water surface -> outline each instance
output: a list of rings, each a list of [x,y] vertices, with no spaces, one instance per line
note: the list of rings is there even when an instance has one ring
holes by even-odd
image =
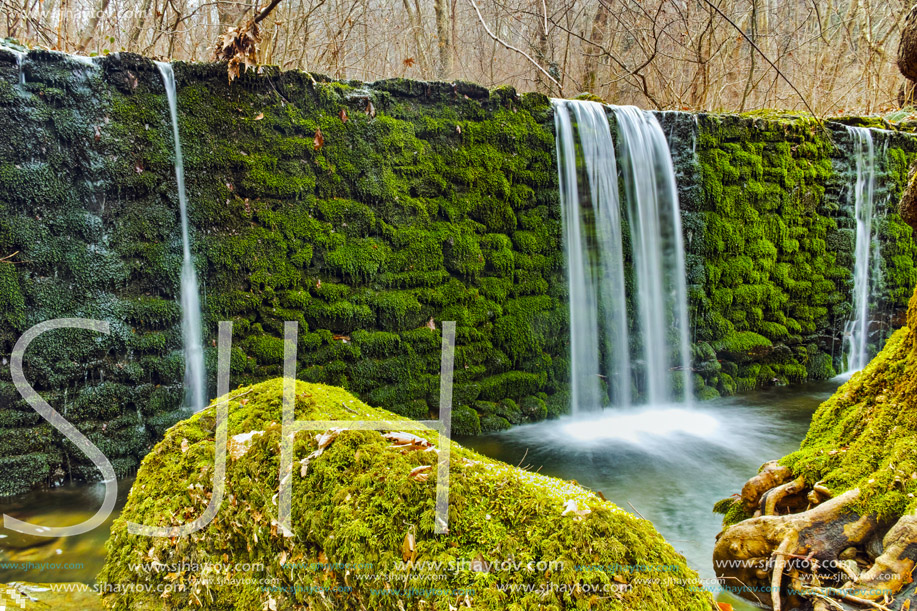
[[[713,579],[712,553],[716,534],[720,531],[721,517],[712,513],[713,503],[739,491],[746,480],[767,460],[779,458],[798,448],[807,431],[813,411],[839,387],[840,379],[705,401],[690,409],[678,405],[604,409],[602,413],[521,426],[502,432],[458,441],[490,457],[546,474],[577,482],[602,494],[623,509],[647,518],[705,580]],[[719,598],[745,609],[739,600],[721,593]]]

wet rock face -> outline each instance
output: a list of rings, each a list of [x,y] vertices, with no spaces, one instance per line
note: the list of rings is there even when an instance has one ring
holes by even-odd
[[[898,207],[898,211],[904,221],[913,229],[917,230],[917,174],[912,166],[911,175],[907,188],[901,198]]]

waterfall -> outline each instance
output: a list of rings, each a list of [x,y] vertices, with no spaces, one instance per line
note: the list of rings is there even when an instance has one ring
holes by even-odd
[[[618,163],[605,106],[593,102],[554,100],[561,209],[569,291],[571,382],[573,413],[598,409],[607,404],[626,407],[638,394],[631,381],[631,343],[640,345],[633,353],[640,354],[643,399],[650,404],[673,403],[677,397],[689,404],[693,395],[690,359],[684,253],[675,177],[668,145],[656,117],[632,107],[613,108],[618,128],[618,150],[624,186],[624,211],[630,237],[634,292],[632,314],[638,334],[632,339],[628,322],[628,297],[625,287],[624,230],[618,186]],[[680,384],[673,384],[672,369],[679,371]],[[607,392],[600,381],[607,381]]]
[[[572,403],[575,411],[600,409],[607,402],[601,383],[602,370],[616,404],[628,404],[631,396],[629,350],[622,245],[615,152],[604,107],[594,103],[557,100],[555,104],[560,189],[569,292]],[[576,146],[570,111],[575,116],[589,188],[586,201],[580,201]],[[599,324],[600,297],[604,305],[603,334]],[[600,367],[602,350],[606,354],[604,371]]]
[[[678,389],[685,403],[690,403],[693,397],[693,380],[691,368],[691,347],[689,341],[685,260],[680,211],[674,169],[668,144],[658,120],[652,114],[633,107],[615,107],[614,111],[618,127],[627,216],[631,235],[638,320],[645,365],[646,397],[650,404],[672,403]],[[672,366],[681,372],[681,389],[673,388]]]
[[[852,140],[856,171],[856,180],[853,191],[856,228],[853,281],[853,312],[845,327],[845,352],[848,374],[862,369],[869,362],[868,341],[870,299],[872,295],[871,269],[870,260],[873,248],[872,223],[874,212],[875,174],[875,156],[873,139],[871,131],[865,128],[848,126],[847,130]]]
[[[18,75],[18,82],[20,86],[24,86],[26,82],[24,70],[25,53],[13,50],[15,54],[17,63]]]
[[[175,78],[171,64],[164,62],[156,62],[162,77],[168,100],[174,143],[175,172],[180,211],[183,257],[181,272],[182,333],[184,346],[185,366],[186,405],[196,412],[202,410],[206,405],[206,389],[204,361],[203,357],[201,311],[197,280],[190,249],[187,206],[184,178],[183,160],[177,116]]]

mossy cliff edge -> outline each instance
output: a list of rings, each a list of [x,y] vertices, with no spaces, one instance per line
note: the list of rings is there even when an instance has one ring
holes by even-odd
[[[233,320],[232,383],[257,383],[281,373],[283,321],[298,320],[300,378],[345,387],[365,400],[410,418],[423,418],[436,411],[441,320],[457,320],[454,431],[468,435],[559,415],[568,409],[569,382],[567,302],[550,102],[544,96],[458,83],[422,83],[397,79],[364,84],[266,67],[228,84],[222,65],[175,64],[194,257],[203,299],[205,355],[214,392],[216,322]],[[181,415],[183,364],[178,296],[181,248],[171,131],[162,78],[151,60],[122,53],[86,63],[54,52],[30,51],[23,65],[23,86],[14,54],[0,51],[0,258],[0,286],[0,354],[8,354],[23,330],[52,318],[80,316],[103,319],[112,325],[108,336],[78,330],[49,332],[34,341],[25,358],[27,377],[44,397],[103,450],[120,476],[133,472],[144,454]],[[842,328],[850,309],[853,232],[849,143],[841,125],[826,132],[806,117],[659,114],[676,158],[688,256],[696,387],[702,397],[832,375],[840,366]],[[14,494],[41,482],[97,478],[96,468],[18,397],[5,366],[0,371],[0,494]],[[916,276],[917,251],[906,228],[882,198],[883,320],[890,329]],[[903,188],[917,148],[910,126],[882,124],[879,184],[892,193]]]
[[[228,436],[240,439],[230,443],[224,500],[213,523],[186,538],[149,538],[127,534],[126,520],[159,527],[182,524],[197,518],[209,501],[214,465],[214,406],[171,428],[163,440],[144,459],[122,515],[113,525],[106,564],[99,578],[106,607],[119,610],[162,609],[455,609],[508,610],[541,609],[704,610],[716,607],[685,562],[646,521],[633,516],[575,484],[511,467],[451,443],[449,535],[434,535],[437,450],[443,448],[435,431],[412,431],[427,442],[398,447],[378,431],[341,431],[302,472],[301,461],[319,448],[317,438],[326,432],[298,434],[294,444],[292,538],[280,534],[277,519],[282,400],[281,378],[230,392]],[[403,420],[400,416],[368,406],[342,389],[297,381],[295,412],[299,420]]]

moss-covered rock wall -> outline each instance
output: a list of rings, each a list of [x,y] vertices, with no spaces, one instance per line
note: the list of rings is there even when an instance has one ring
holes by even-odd
[[[854,117],[821,125],[813,119],[764,113],[741,116],[701,114],[688,120],[666,112],[660,118],[669,131],[679,175],[687,253],[689,292],[695,368],[700,395],[708,397],[812,379],[825,379],[843,371],[844,325],[851,318],[856,221],[854,215],[855,164],[851,138],[844,124],[870,124]],[[907,183],[909,168],[917,157],[917,144],[911,124],[894,125],[872,119],[876,158],[876,184],[873,232],[879,240],[875,267],[880,277],[869,340],[875,354],[893,330],[901,325],[909,294],[917,280],[917,250],[912,231],[897,213],[897,203]]]
[[[457,320],[454,431],[469,435],[557,415],[568,409],[567,309],[551,107],[545,96],[469,85],[390,80],[367,84],[267,68],[229,84],[221,66],[176,64],[178,110],[190,207],[192,249],[202,290],[206,359],[214,392],[216,322],[234,321],[232,383],[246,385],[281,373],[283,320],[300,322],[298,373],[303,380],[344,386],[368,402],[412,418],[436,415],[441,320]],[[135,470],[139,459],[181,415],[183,364],[178,297],[181,244],[169,114],[161,78],[153,62],[131,55],[109,56],[90,64],[51,52],[31,51],[20,69],[13,54],[0,48],[0,355],[7,359],[15,341],[30,326],[53,318],[79,316],[109,320],[110,336],[75,330],[50,332],[34,342],[26,357],[27,377],[49,402],[100,446],[122,475]],[[659,113],[673,146],[684,213],[698,388],[704,398],[779,382],[831,375],[839,365],[841,334],[850,302],[852,202],[848,201],[850,166],[842,127],[825,130],[802,118]],[[95,468],[18,397],[4,362],[0,376],[0,493],[15,493],[35,483],[95,477]],[[887,202],[882,227],[889,327],[915,277],[912,239]],[[917,145],[904,131],[890,131],[880,139],[884,190],[902,189]]]

